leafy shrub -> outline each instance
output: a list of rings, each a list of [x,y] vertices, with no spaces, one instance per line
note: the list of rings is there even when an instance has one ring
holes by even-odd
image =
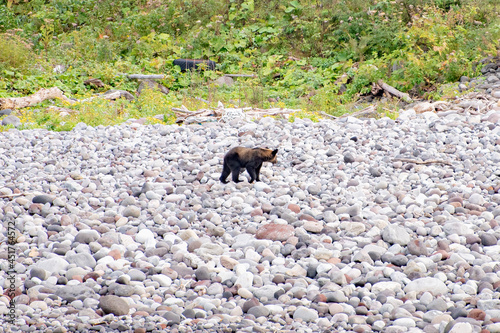
[[[22,71],[28,68],[32,63],[34,56],[31,50],[31,46],[23,40],[18,36],[14,34],[10,33],[0,34],[0,69],[1,71],[5,70]]]

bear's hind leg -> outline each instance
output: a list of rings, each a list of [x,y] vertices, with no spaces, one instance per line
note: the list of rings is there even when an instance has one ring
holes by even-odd
[[[240,172],[241,168],[239,167],[234,167],[234,169],[233,167],[231,171],[232,173],[232,180],[236,183],[240,182],[239,177]]]

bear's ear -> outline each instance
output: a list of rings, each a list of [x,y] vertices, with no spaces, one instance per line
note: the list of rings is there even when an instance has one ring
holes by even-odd
[[[272,156],[276,156],[276,155],[278,151],[278,149],[275,149],[274,151],[273,149]]]

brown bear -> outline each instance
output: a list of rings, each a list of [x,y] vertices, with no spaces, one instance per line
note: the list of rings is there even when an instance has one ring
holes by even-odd
[[[274,164],[277,163],[277,156],[278,149],[273,150],[265,148],[256,148],[234,147],[224,157],[223,170],[220,179],[221,183],[227,183],[226,179],[232,172],[232,180],[237,183],[240,182],[239,178],[240,170],[245,167],[251,178],[249,181],[251,184],[254,180],[259,181],[259,175],[263,162],[270,162]]]

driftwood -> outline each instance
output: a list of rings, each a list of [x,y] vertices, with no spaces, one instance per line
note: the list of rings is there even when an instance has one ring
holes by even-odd
[[[440,160],[428,160],[424,161],[411,159],[405,158],[395,158],[397,159],[393,159],[393,161],[399,161],[407,163],[422,164],[424,165],[429,164],[439,164],[452,165],[452,163],[448,161]]]
[[[12,198],[25,195],[29,195],[26,193],[14,193],[12,194],[0,195],[0,199],[8,198]]]
[[[374,106],[372,105],[371,105],[368,107],[350,114],[345,114],[340,117],[340,118],[349,117],[347,116],[357,117],[361,117],[372,116],[376,114],[376,110]]]
[[[10,98],[0,98],[0,109],[16,109],[28,107],[39,103],[45,100],[50,99],[61,99],[72,104],[76,102],[66,97],[60,89],[56,87],[53,87],[48,89],[41,89],[35,93],[29,96],[24,97]]]
[[[243,119],[250,118],[259,119],[266,116],[288,115],[301,110],[276,108],[270,109],[261,109],[249,107],[245,108],[224,108],[221,102],[218,108],[214,109],[203,109],[195,111],[190,111],[185,108],[170,108],[176,115],[177,119],[177,123],[186,123],[184,124],[220,121],[224,121],[226,122],[232,119]]]
[[[387,84],[381,80],[378,80],[377,83],[378,87],[379,86],[387,92],[399,98],[408,103],[412,103],[413,101],[408,94],[402,92],[391,86]]]
[[[165,78],[165,76],[164,74],[154,75],[132,74],[126,76],[130,79],[137,79],[141,80],[146,79],[150,79],[154,80],[157,79],[161,79]]]

